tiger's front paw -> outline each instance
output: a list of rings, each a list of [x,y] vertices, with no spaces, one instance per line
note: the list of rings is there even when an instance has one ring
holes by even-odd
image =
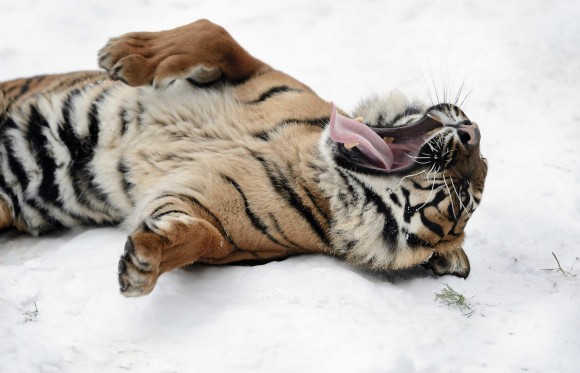
[[[195,83],[202,85],[216,81],[223,75],[220,67],[214,67],[201,63],[192,65],[192,59],[186,55],[163,55],[159,56],[148,50],[147,42],[133,43],[127,35],[110,41],[99,53],[99,66],[107,71],[111,79],[121,81],[132,86],[152,85],[156,88],[167,87],[177,80],[184,79],[190,79]]]
[[[221,67],[227,54],[231,53],[228,42],[233,42],[223,38],[230,37],[222,28],[206,20],[200,20],[189,25],[167,31],[153,32],[133,32],[112,39],[99,51],[98,58],[99,66],[107,71],[111,79],[122,81],[129,85],[134,86],[152,85],[157,88],[168,86],[178,79],[189,79],[198,84],[206,84],[216,81],[221,77],[223,72]]]
[[[124,253],[119,260],[118,269],[118,278],[121,294],[128,297],[133,297],[146,295],[150,293],[154,288],[160,273],[159,267],[160,261],[152,250],[140,245],[136,246],[130,235],[126,241]]]
[[[150,50],[150,38],[145,35],[149,33],[132,33],[116,38],[111,39],[98,53],[98,63],[100,67],[106,70],[111,79],[122,81],[128,85],[135,86],[147,85],[152,81],[155,69],[154,62],[151,58],[155,56]]]

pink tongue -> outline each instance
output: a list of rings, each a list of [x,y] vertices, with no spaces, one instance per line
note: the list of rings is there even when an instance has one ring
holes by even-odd
[[[332,106],[332,110],[329,127],[330,137],[336,142],[346,144],[358,143],[357,147],[366,158],[376,166],[390,170],[393,164],[394,155],[392,151],[382,138],[366,125],[344,116],[338,114],[335,104],[331,102]]]

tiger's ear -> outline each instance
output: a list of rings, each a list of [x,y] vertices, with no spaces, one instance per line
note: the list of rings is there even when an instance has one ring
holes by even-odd
[[[463,249],[460,247],[455,247],[455,248],[442,251],[435,250],[433,255],[428,262],[423,265],[424,267],[432,270],[437,275],[441,276],[450,274],[466,279],[470,272],[470,267],[469,260]]]

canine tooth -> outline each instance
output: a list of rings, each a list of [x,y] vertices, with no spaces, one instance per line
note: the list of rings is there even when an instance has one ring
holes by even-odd
[[[358,117],[354,119],[355,121],[360,122],[362,123],[364,120],[364,118],[362,117]]]
[[[394,138],[392,137],[384,137],[383,140],[388,143],[392,143],[394,142]]]
[[[440,123],[442,123],[441,119],[434,115],[430,113],[427,113],[426,116]]]
[[[351,149],[354,147],[359,145],[359,143],[345,143],[344,146],[345,148],[350,150]]]

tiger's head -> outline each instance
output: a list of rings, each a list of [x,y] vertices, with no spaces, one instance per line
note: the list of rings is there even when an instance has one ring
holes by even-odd
[[[397,91],[385,99],[373,97],[361,103],[355,110],[356,121],[341,115],[333,108],[330,123],[323,135],[320,145],[326,161],[331,163],[332,175],[326,188],[335,189],[329,193],[334,214],[332,229],[333,243],[338,252],[350,261],[368,268],[379,270],[407,268],[422,264],[438,275],[452,274],[465,278],[470,272],[469,260],[462,248],[466,223],[480,202],[487,170],[487,162],[480,154],[480,132],[478,126],[467,117],[460,108],[452,104],[438,104],[430,107],[409,100]]]

